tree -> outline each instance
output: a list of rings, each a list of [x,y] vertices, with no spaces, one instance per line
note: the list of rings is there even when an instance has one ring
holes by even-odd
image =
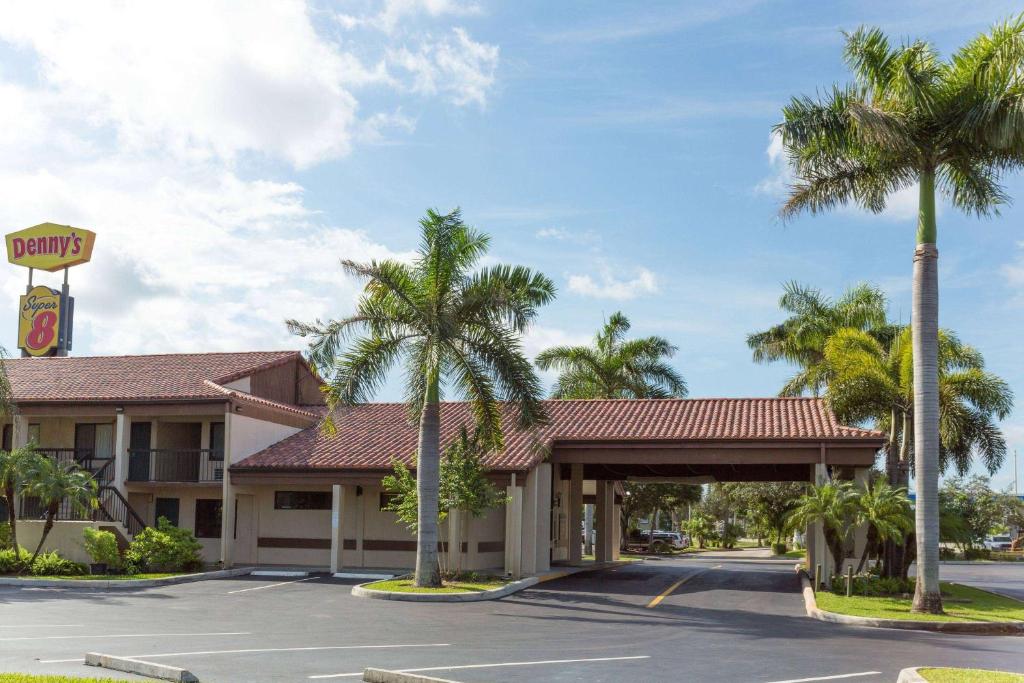
[[[798,500],[794,509],[790,514],[788,527],[792,529],[803,528],[812,523],[822,523],[825,541],[833,558],[835,571],[839,571],[842,566],[844,558],[844,546],[849,534],[851,525],[857,510],[857,497],[852,484],[846,480],[816,485],[811,485]]]
[[[17,448],[10,451],[0,450],[0,483],[5,501],[12,545],[16,561],[20,561],[20,549],[17,538],[17,518],[16,497],[24,491],[28,481],[29,473],[37,469],[41,457],[31,445],[23,448]]]
[[[757,482],[740,484],[735,487],[735,494],[744,509],[770,533],[769,541],[774,545],[784,544],[789,515],[796,506],[799,498],[805,490],[805,484],[792,482]]]
[[[698,510],[692,514],[686,526],[688,532],[694,540],[696,540],[700,549],[704,549],[706,545],[707,540],[714,535],[714,521],[709,515],[702,511]]]
[[[790,314],[789,318],[767,330],[748,335],[747,342],[753,353],[753,360],[758,363],[768,363],[783,360],[798,366],[800,370],[784,386],[779,392],[781,396],[799,396],[808,391],[817,397],[825,385],[827,376],[823,367],[825,343],[839,329],[873,330],[884,327],[886,322],[886,298],[879,288],[868,284],[860,284],[848,290],[834,302],[818,290],[793,282],[784,284],[784,291],[779,300],[779,308]]]
[[[446,520],[453,524],[451,511],[461,511],[473,517],[480,517],[488,511],[507,502],[507,496],[488,479],[481,459],[486,450],[479,429],[471,436],[463,425],[457,437],[446,449],[440,465],[438,523]],[[393,463],[394,472],[383,479],[382,485],[392,496],[384,509],[394,512],[414,532],[417,528],[418,497],[416,481],[407,467],[399,460]],[[462,554],[460,550],[464,535],[461,528],[457,530],[460,543],[454,551],[448,544],[448,569],[456,573],[460,570],[459,562],[452,560]]]
[[[888,541],[894,542],[902,540],[913,527],[910,502],[905,488],[891,486],[884,477],[879,476],[863,490],[858,492],[855,519],[857,524],[865,526],[868,531],[864,550],[857,568],[858,574],[862,571],[871,554],[879,552],[881,543]]]
[[[547,277],[520,266],[496,265],[471,272],[486,252],[490,238],[464,224],[459,209],[443,215],[431,209],[420,222],[422,241],[412,265],[389,259],[362,264],[343,259],[342,265],[346,273],[367,280],[354,315],[343,319],[309,324],[292,320],[287,324],[294,334],[313,337],[309,358],[327,377],[327,396],[329,408],[366,402],[382,385],[390,368],[402,359],[406,368],[405,397],[411,420],[419,423],[416,477],[418,488],[416,586],[440,586],[437,530],[442,386],[451,386],[472,404],[474,418],[490,448],[502,445],[500,403],[507,400],[518,415],[518,426],[526,429],[543,422],[542,387],[529,361],[523,356],[521,338],[541,307],[554,298],[554,285]],[[358,334],[345,350],[342,346]]]
[[[980,216],[995,215],[1008,198],[1000,181],[1007,172],[1024,166],[1024,118],[1021,113],[1021,99],[1024,95],[1024,13],[971,40],[944,62],[930,43],[919,40],[893,47],[880,29],[860,29],[846,36],[845,59],[854,76],[854,84],[834,87],[818,98],[794,98],[783,110],[784,121],[775,127],[797,178],[780,213],[785,219],[806,211],[815,214],[849,203],[877,213],[883,211],[890,194],[918,184],[919,206],[912,297],[914,380],[914,428],[916,471],[917,578],[913,611],[942,613],[938,557],[939,522],[937,493],[940,450],[940,419],[938,373],[938,298],[935,197],[937,188],[957,209]]]
[[[631,326],[627,317],[620,312],[615,312],[595,336],[593,346],[562,346],[543,350],[534,361],[541,370],[556,370],[559,374],[550,396],[561,399],[620,398],[652,398],[685,397],[687,393],[685,379],[664,359],[671,358],[678,348],[662,337],[652,336],[629,340],[624,339]]]
[[[1010,510],[1006,496],[991,488],[989,478],[977,475],[968,479],[961,477],[946,479],[939,493],[943,508],[962,522],[963,537],[962,549],[967,550],[981,545],[986,537],[996,527],[1005,521]]]
[[[45,522],[39,542],[27,566],[33,564],[41,551],[48,535],[52,529],[61,505],[65,503],[72,509],[84,513],[88,512],[98,507],[97,484],[90,473],[73,464],[66,466],[60,464],[55,458],[41,457],[32,461],[32,468],[28,474],[24,490],[26,494],[37,498],[46,511]]]
[[[621,536],[624,546],[628,538],[629,524],[635,516],[647,515],[651,518],[652,532],[656,529],[657,520],[661,512],[670,513],[688,504],[699,502],[701,495],[701,487],[696,485],[672,483],[655,483],[625,482],[625,494],[620,513]]]

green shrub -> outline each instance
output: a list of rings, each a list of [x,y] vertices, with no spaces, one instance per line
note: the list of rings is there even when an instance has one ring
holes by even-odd
[[[944,547],[940,547],[939,552],[939,556],[940,560],[954,560],[958,557],[956,551],[952,548]]]
[[[787,545],[785,542],[773,544],[772,548],[773,554],[778,555],[782,555],[786,554],[787,550]]]
[[[77,576],[89,573],[86,565],[69,560],[61,556],[55,551],[47,553],[41,553],[36,559],[31,568],[30,573],[35,576]]]
[[[131,543],[125,554],[126,563],[133,572],[166,572],[191,571],[200,568],[202,564],[201,555],[202,546],[190,531],[177,528],[165,518],[161,517],[156,528],[148,527],[137,535]]]
[[[991,559],[991,551],[986,548],[967,548],[964,552],[964,560],[986,560]]]
[[[15,573],[19,571],[24,563],[31,555],[23,548],[21,550],[21,563],[16,560],[13,548],[7,548],[5,549],[0,549],[0,574],[6,574]]]
[[[862,574],[853,577],[853,595],[874,597],[889,596],[896,596],[914,592],[914,583],[912,579],[888,578]],[[846,576],[834,576],[829,587],[831,592],[840,595],[846,595]]]
[[[0,550],[12,549],[11,532],[9,522],[0,522]]]
[[[86,527],[83,532],[85,549],[92,559],[94,563],[107,565],[108,569],[117,569],[122,564],[116,536],[111,532],[90,527]]]
[[[718,540],[722,548],[729,549],[733,548],[740,537],[742,533],[742,529],[738,524],[726,523]]]

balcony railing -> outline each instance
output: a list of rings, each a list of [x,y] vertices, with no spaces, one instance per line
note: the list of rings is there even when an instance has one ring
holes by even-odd
[[[136,450],[129,450],[129,465],[128,482],[172,482],[211,483],[223,481],[224,451],[213,449],[152,449]]]
[[[112,457],[96,457],[93,449],[71,448],[37,448],[37,452],[52,458],[65,467],[73,463],[92,474],[100,486],[109,484],[113,477],[114,469]]]

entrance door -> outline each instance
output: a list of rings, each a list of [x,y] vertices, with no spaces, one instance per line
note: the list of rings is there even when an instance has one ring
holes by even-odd
[[[150,481],[150,455],[152,426],[150,422],[131,422],[129,445],[129,481]]]
[[[236,498],[235,527],[235,555],[234,559],[236,564],[256,564],[257,560],[256,553],[256,521],[255,496],[246,494],[238,494]]]

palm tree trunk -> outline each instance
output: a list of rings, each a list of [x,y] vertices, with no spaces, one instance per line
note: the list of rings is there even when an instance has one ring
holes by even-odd
[[[912,612],[943,613],[939,583],[939,520],[938,497],[939,414],[937,353],[938,349],[938,293],[934,174],[930,169],[920,174],[919,220],[914,265],[912,304],[912,331],[914,383],[914,405],[917,565],[917,578]]]
[[[9,482],[5,487],[5,492],[6,504],[8,511],[8,523],[10,528],[13,550],[16,562],[20,562],[20,550],[17,537],[16,517],[17,513],[15,501],[15,490],[13,482]]]
[[[40,553],[47,537],[54,525],[54,521],[59,507],[60,501],[50,503],[47,507],[46,521],[43,528],[40,540],[31,558],[28,563],[28,567],[32,566]]]
[[[441,587],[438,547],[440,432],[439,378],[435,372],[428,379],[426,395],[420,421],[419,444],[417,459],[417,497],[418,509],[415,584],[420,587]]]
[[[890,422],[889,437],[886,452],[886,474],[890,486],[897,487],[899,479],[899,447],[897,437],[899,430],[899,413],[895,407],[890,410]],[[894,576],[894,572],[896,549],[896,543],[891,539],[886,539],[883,544],[882,555],[882,575],[888,577]],[[862,558],[861,568],[865,562]],[[862,570],[858,567],[858,573]]]

